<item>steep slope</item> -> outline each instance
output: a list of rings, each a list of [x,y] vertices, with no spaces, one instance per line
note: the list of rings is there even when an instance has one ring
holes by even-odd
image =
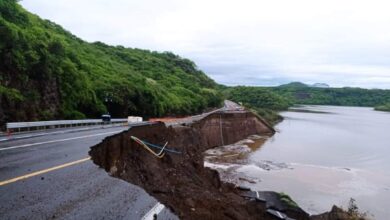
[[[144,50],[110,46],[100,42],[90,43],[83,41],[49,20],[43,20],[25,10],[13,0],[1,0],[0,6],[0,125],[7,121],[14,121],[71,118],[96,117],[108,110],[113,116],[118,117],[134,114],[145,116],[153,116],[183,114],[189,114],[201,111],[206,108],[218,106],[222,100],[216,89],[217,84],[196,67],[193,62],[168,52],[161,53]]]

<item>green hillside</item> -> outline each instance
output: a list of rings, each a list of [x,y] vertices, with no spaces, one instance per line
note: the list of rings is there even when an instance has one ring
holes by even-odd
[[[292,102],[296,104],[307,104],[328,105],[351,106],[368,106],[372,107],[384,104],[390,102],[390,90],[376,89],[367,89],[346,87],[342,88],[320,88],[305,86],[289,86],[289,84],[285,84],[287,85],[276,87],[268,87],[269,90],[277,94],[286,98]]]
[[[97,117],[108,110],[115,118],[130,115],[155,116],[170,115],[184,115],[202,111],[206,108],[220,105],[222,99],[217,89],[217,84],[196,67],[192,61],[180,57],[170,52],[158,52],[107,45],[101,42],[89,43],[78,38],[55,23],[40,18],[28,12],[19,5],[16,0],[0,0],[0,124],[9,121],[40,120],[51,119],[69,119],[89,117]]]

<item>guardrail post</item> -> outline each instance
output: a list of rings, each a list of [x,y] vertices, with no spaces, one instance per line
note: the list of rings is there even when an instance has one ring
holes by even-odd
[[[7,136],[11,136],[12,134],[12,129],[7,129]]]

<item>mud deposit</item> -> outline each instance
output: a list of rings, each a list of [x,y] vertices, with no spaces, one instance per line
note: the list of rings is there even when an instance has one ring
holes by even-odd
[[[129,130],[105,139],[102,143],[92,147],[90,152],[93,162],[103,168],[113,176],[142,187],[148,193],[160,201],[181,219],[276,219],[266,211],[271,204],[257,201],[249,196],[242,196],[256,192],[240,190],[232,183],[222,182],[217,171],[211,169],[204,166],[204,152],[215,147],[234,143],[251,135],[272,135],[275,131],[262,120],[249,112],[243,111],[239,112],[217,112],[190,123],[167,126],[163,123],[158,123],[134,127]],[[168,147],[181,152],[181,154],[166,153],[164,157],[160,159],[154,156],[132,140],[129,136],[134,136],[154,144],[163,145],[168,141]],[[280,209],[290,217],[297,219],[309,219],[308,214],[298,207],[290,207],[283,204],[278,204]],[[275,197],[275,193],[269,192],[267,196]]]
[[[245,139],[239,141],[235,143],[228,145],[221,146],[214,148],[208,150],[204,152],[204,163],[205,167],[208,167],[218,171],[220,175],[222,181],[228,182],[232,183],[236,185],[243,185],[260,183],[262,181],[257,177],[248,175],[244,172],[240,172],[240,169],[247,167],[255,167],[266,171],[271,170],[292,169],[288,164],[284,163],[279,163],[271,161],[264,160],[260,161],[251,161],[247,158],[252,152],[257,150],[268,138],[268,136],[251,135]]]

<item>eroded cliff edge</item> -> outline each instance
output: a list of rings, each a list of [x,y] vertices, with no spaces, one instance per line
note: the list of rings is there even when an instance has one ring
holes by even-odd
[[[218,111],[193,121],[168,126],[161,122],[134,127],[119,134],[107,138],[101,143],[92,147],[90,152],[93,162],[103,168],[113,176],[142,187],[147,192],[158,200],[182,219],[276,219],[266,212],[267,208],[266,203],[243,197],[242,190],[236,188],[233,184],[221,182],[218,172],[204,167],[203,152],[208,149],[223,145],[231,144],[255,134],[271,135],[275,132],[266,122],[249,111],[242,110],[240,111]],[[163,145],[168,141],[168,147],[182,153],[179,154],[171,154],[167,152],[163,158],[157,158],[132,140],[131,135],[155,144]],[[309,215],[298,207],[286,207],[283,211],[290,217],[297,219],[308,219]]]

